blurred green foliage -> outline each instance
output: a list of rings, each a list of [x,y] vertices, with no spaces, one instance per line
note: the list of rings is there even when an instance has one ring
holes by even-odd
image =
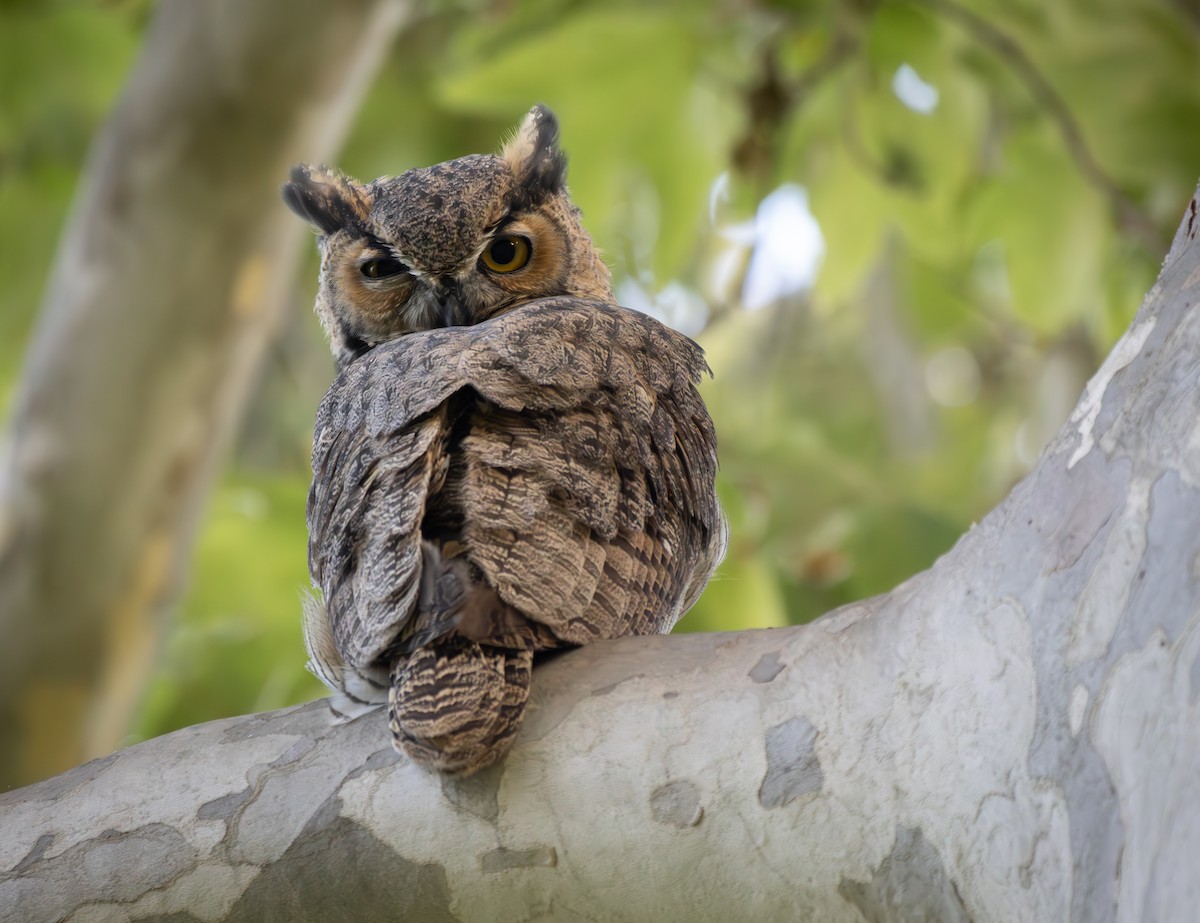
[[[433,5],[405,31],[363,109],[340,164],[364,179],[495,147],[533,101],[547,102],[560,116],[573,193],[617,274],[651,295],[679,282],[710,307],[695,322],[717,377],[705,387],[722,441],[721,492],[733,527],[729,558],[682,629],[725,629],[801,622],[837,605],[887,589],[933,562],[1028,469],[1149,287],[1200,171],[1200,28],[1194,5],[1166,0],[916,0],[912,2],[801,0],[749,3],[448,0]],[[140,737],[207,718],[312,698],[321,688],[302,671],[298,593],[305,580],[304,508],[308,422],[332,370],[315,322],[305,308],[315,283],[315,261],[310,260],[292,326],[276,349],[235,458],[209,509],[188,594],[136,732]],[[0,3],[0,388],[10,389],[85,149],[132,61],[148,12],[145,3],[60,3]],[[804,186],[826,249],[814,286],[752,313],[739,305],[738,284],[751,252],[738,234],[765,195],[787,182]],[[923,81],[926,112],[899,99],[897,74],[907,66]]]

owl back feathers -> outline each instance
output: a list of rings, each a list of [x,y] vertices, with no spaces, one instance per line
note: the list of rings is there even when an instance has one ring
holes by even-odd
[[[334,645],[348,668],[369,673],[390,665],[392,721],[398,744],[422,763],[451,771],[474,771],[503,753],[520,723],[534,651],[624,635],[667,632],[699,593],[724,551],[725,528],[714,491],[717,458],[714,428],[696,387],[707,368],[698,345],[644,315],[601,301],[556,296],[535,301],[473,326],[420,331],[380,345],[348,365],[331,386],[319,410],[314,436],[313,485],[309,498],[310,566],[314,582],[324,593]]]

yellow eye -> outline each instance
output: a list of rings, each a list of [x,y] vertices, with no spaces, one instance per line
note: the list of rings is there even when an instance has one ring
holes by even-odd
[[[531,256],[531,245],[526,237],[508,235],[500,237],[493,241],[483,253],[481,258],[484,265],[495,272],[508,273],[521,269],[528,263]]]

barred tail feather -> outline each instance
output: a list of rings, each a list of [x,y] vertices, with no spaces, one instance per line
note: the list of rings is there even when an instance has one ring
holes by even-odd
[[[521,725],[529,693],[533,659],[532,650],[495,647],[455,635],[433,643],[396,662],[392,671],[388,713],[395,747],[426,768],[467,776],[496,762],[508,751]]]

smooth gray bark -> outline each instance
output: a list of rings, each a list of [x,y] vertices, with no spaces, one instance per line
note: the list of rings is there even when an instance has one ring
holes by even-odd
[[[535,672],[533,705],[517,745],[505,763],[466,782],[426,774],[393,753],[380,712],[335,727],[324,704],[206,724],[139,745],[0,798],[0,917],[18,920],[780,920],[1188,920],[1200,903],[1195,847],[1200,831],[1200,315],[1200,232],[1194,199],[1159,281],[1033,473],[936,565],[885,595],[838,611],[805,628],[621,640],[561,655]]]
[[[120,100],[91,152],[70,221],[62,240],[0,456],[0,684],[0,787],[27,782],[112,749],[123,734],[155,655],[164,614],[176,597],[190,552],[196,519],[280,315],[305,230],[282,208],[277,191],[293,162],[331,157],[409,5],[408,0],[259,0],[255,2],[165,0],[157,5],[144,49]]]

